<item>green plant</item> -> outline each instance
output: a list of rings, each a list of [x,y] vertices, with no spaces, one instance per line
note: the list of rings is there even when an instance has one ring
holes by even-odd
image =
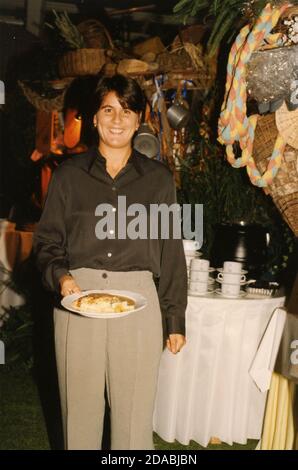
[[[32,311],[30,301],[30,296],[26,295],[27,302],[23,305],[15,307],[11,306],[7,308],[3,308],[3,311],[0,315],[0,340],[5,344],[5,363],[9,366],[13,366],[20,363],[24,364],[30,369],[33,365],[33,345],[32,341],[33,335],[33,328]],[[18,293],[24,293],[27,291],[25,290],[21,280],[15,281],[12,277],[10,272],[0,262],[0,275],[1,279],[0,284],[0,295],[7,288],[11,289]]]
[[[264,192],[250,183],[245,169],[234,169],[226,161],[223,147],[202,138],[194,142],[194,151],[185,159],[180,161],[181,167],[181,187],[178,193],[179,204],[187,203],[194,204],[198,203],[203,204],[204,216],[204,239],[202,249],[203,255],[209,257],[214,239],[215,225],[219,223],[234,223],[242,220],[250,224],[259,224],[265,227],[270,235],[271,241],[269,246],[268,261],[264,275],[270,279],[278,279],[282,271],[286,269],[294,247],[294,236],[281,217],[270,196],[266,196]]]
[[[71,49],[77,49],[86,47],[86,45],[83,37],[77,28],[72,22],[66,12],[61,13],[60,15],[53,10],[55,17],[55,27],[49,23],[45,23],[49,28],[54,29],[56,27],[60,35]]]
[[[33,330],[33,323],[30,308],[28,304],[22,305],[24,306],[5,308],[1,317],[3,324],[0,330],[0,338],[3,342],[5,346],[5,362],[7,366],[13,366],[21,363],[25,364],[27,368],[32,368],[33,364],[33,346],[32,342]]]
[[[234,36],[236,31],[245,23],[258,16],[260,12],[268,2],[267,0],[180,0],[174,7],[173,11],[185,20],[190,16],[195,16],[201,12],[212,19],[211,34],[208,41],[209,54],[212,55],[216,52],[223,38],[227,36],[229,42]],[[271,3],[276,4],[285,3],[284,0],[272,0]],[[294,4],[298,3],[298,0],[294,0],[289,3]]]

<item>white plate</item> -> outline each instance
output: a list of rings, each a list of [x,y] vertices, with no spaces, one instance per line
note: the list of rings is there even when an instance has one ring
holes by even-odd
[[[236,295],[223,294],[221,290],[222,289],[216,289],[215,291],[217,295],[219,295],[224,298],[233,299],[239,299],[246,296],[247,294],[247,292],[243,291],[240,290],[239,295],[235,296]]]
[[[206,281],[194,280],[190,278],[192,277],[189,277],[189,282],[194,283],[206,283]],[[210,285],[210,284],[214,284],[214,280],[212,278],[208,278],[207,280],[207,284]]]
[[[243,268],[241,271],[237,272],[227,272],[223,270],[225,269],[221,268],[216,268],[217,271],[222,273],[229,274],[235,274],[233,275],[237,274],[240,275],[247,274],[248,272],[247,270],[243,270]]]
[[[185,257],[190,259],[191,257],[191,259],[196,258],[198,258],[203,255],[201,254],[203,253],[199,252],[195,251],[197,252],[185,252]]]
[[[199,293],[196,291],[194,291],[188,290],[188,295],[190,296],[201,297],[208,296],[214,293],[216,291],[212,290],[208,290],[207,292],[203,293]]]
[[[191,268],[192,271],[197,272],[206,272],[198,269],[197,269]],[[211,267],[209,269],[208,267],[208,272],[210,272],[210,273],[215,271],[216,269]]]
[[[113,290],[86,290],[79,293],[72,294],[64,297],[61,301],[62,306],[70,311],[77,313],[81,315],[93,318],[100,318],[104,319],[111,318],[118,318],[126,316],[136,312],[146,307],[148,301],[141,294],[129,291]],[[134,300],[135,304],[135,309],[130,311],[118,313],[108,312],[104,313],[96,312],[89,312],[83,311],[77,308],[72,307],[72,302],[77,299],[81,297],[93,293],[100,293],[107,294],[124,296]]]
[[[221,280],[217,278],[216,277],[215,281],[221,284],[224,284],[222,283],[229,285],[235,285],[237,284],[231,283],[227,283],[222,280]],[[252,280],[248,280],[246,281],[240,281],[240,285],[242,285],[240,286],[249,284],[256,281]]]

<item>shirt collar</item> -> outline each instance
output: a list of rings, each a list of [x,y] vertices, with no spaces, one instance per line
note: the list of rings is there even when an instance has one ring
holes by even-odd
[[[90,173],[94,164],[96,160],[105,167],[106,165],[106,160],[102,155],[99,150],[97,146],[94,146],[91,151],[92,153],[92,157],[93,157],[90,162],[88,170],[89,172]],[[144,173],[139,161],[138,160],[137,154],[138,152],[134,149],[133,149],[129,158],[127,162],[127,164],[132,164],[135,168],[138,173],[138,174],[143,175]]]

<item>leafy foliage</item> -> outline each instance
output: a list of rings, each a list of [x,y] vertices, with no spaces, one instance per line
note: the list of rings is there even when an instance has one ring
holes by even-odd
[[[212,55],[216,52],[223,38],[227,36],[231,39],[236,31],[241,28],[242,24],[258,16],[260,12],[268,2],[267,0],[258,0],[254,1],[242,0],[180,0],[174,7],[173,11],[182,17],[184,21],[190,16],[195,16],[202,12],[206,18],[211,17],[213,23],[210,37],[208,42],[209,54]],[[282,0],[274,0],[270,2],[276,4],[282,3]],[[290,4],[297,4],[298,0],[293,0]]]
[[[33,345],[32,341],[33,333],[33,328],[32,309],[30,301],[30,295],[26,287],[26,283],[19,279],[17,281],[12,277],[10,272],[0,262],[0,293],[9,288],[20,294],[23,294],[26,298],[26,304],[15,307],[3,308],[3,313],[0,314],[0,340],[4,342],[5,346],[5,363],[9,366],[21,363],[25,364],[30,369],[33,365]]]
[[[85,42],[83,37],[75,25],[71,21],[67,13],[65,11],[59,15],[54,9],[53,13],[55,17],[55,27],[47,22],[46,25],[52,29],[56,28],[60,35],[68,46],[69,48],[73,49],[77,49],[86,47]]]
[[[28,304],[18,307],[11,307],[5,310],[3,317],[3,324],[0,330],[0,339],[5,343],[5,363],[9,366],[13,366],[20,363],[24,363],[30,369],[33,365],[33,347],[32,343],[33,329],[33,324],[30,307]]]
[[[242,220],[250,224],[259,224],[267,228],[271,241],[269,247],[267,270],[267,278],[276,279],[280,277],[281,273],[286,267],[294,246],[294,237],[289,228],[283,221],[270,196],[266,196],[264,192],[250,183],[245,170],[232,168],[225,159],[223,147],[202,139],[195,144],[194,150],[186,159],[181,161],[181,188],[178,194],[179,203],[203,204],[204,210],[204,241],[202,249],[204,256],[209,257],[214,238],[216,223],[236,223]]]

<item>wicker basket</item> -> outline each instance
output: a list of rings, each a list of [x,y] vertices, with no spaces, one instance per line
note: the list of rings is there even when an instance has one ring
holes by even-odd
[[[114,49],[114,45],[110,35],[107,29],[102,23],[97,20],[90,19],[80,23],[77,28],[83,37],[87,47],[90,48],[111,49]]]
[[[92,74],[97,74],[101,69],[105,63],[105,53],[104,49],[88,48],[81,48],[68,52],[60,58],[58,65],[59,69],[59,73],[61,77],[71,77],[82,76]]]
[[[285,149],[282,163],[277,175],[273,180],[272,184],[268,187],[268,191],[277,207],[281,213],[284,219],[297,237],[298,235],[298,150],[288,145]],[[253,154],[257,167],[262,173],[266,170],[275,142],[278,132],[275,122],[275,113],[259,117],[255,135]]]
[[[287,35],[289,26],[285,24],[285,20],[290,20],[294,18],[294,17],[298,15],[298,7],[297,5],[293,5],[285,10],[283,14],[281,16],[274,30],[274,32],[280,32],[286,35]]]

